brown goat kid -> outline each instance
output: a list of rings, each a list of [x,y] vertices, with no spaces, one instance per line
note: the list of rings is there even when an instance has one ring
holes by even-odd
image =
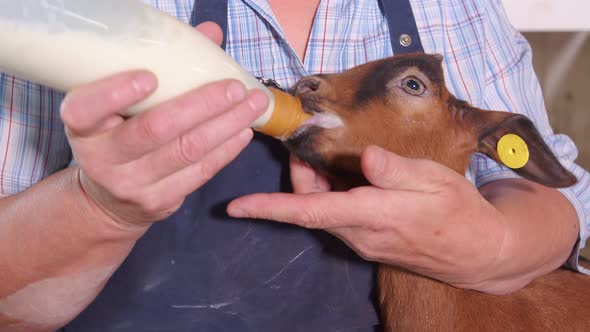
[[[568,187],[576,182],[575,177],[561,166],[529,119],[524,116],[512,113],[480,110],[454,97],[446,88],[441,63],[443,57],[436,55],[412,54],[393,57],[359,66],[340,74],[310,76],[298,81],[293,91],[302,101],[305,110],[332,119],[334,126],[317,126],[312,122],[303,126],[285,142],[286,146],[300,158],[332,178],[351,186],[366,184],[360,165],[360,156],[365,147],[374,144],[406,157],[430,159],[442,164],[464,175],[472,155],[478,151],[501,163],[496,147],[500,138],[510,133],[520,136],[528,146],[530,158],[524,167],[515,170],[520,176],[551,187]],[[580,331],[590,329],[590,278],[567,270],[559,270],[540,278],[515,294],[498,296],[457,288],[392,266],[380,265],[378,276],[381,313],[386,331]]]

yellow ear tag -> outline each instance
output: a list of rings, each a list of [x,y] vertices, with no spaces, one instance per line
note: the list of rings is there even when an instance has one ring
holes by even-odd
[[[520,136],[513,134],[506,134],[498,141],[497,146],[497,150],[500,160],[508,167],[512,169],[518,169],[524,167],[527,163],[529,159],[529,152],[528,147],[526,143]]]

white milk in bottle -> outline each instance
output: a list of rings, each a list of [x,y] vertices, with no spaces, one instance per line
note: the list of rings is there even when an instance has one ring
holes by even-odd
[[[0,70],[33,81],[64,91],[122,71],[137,69],[148,69],[158,77],[159,87],[152,96],[128,109],[126,115],[133,115],[161,102],[209,82],[229,78],[240,80],[249,88],[262,89],[270,98],[268,111],[253,123],[252,127],[264,133],[279,138],[287,138],[308,115],[302,112],[298,99],[278,90],[266,88],[240,66],[220,48],[193,28],[137,0],[0,0]]]

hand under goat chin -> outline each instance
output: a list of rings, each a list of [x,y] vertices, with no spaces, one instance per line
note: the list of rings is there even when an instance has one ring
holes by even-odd
[[[317,75],[302,78],[290,92],[300,98],[305,111],[314,115],[283,143],[296,156],[332,180],[350,187],[368,184],[361,169],[360,156],[367,146],[376,145],[404,157],[432,160],[464,175],[473,153],[481,153],[501,164],[507,164],[503,154],[519,154],[523,143],[527,153],[523,165],[511,166],[516,173],[525,178],[550,187],[567,187],[576,183],[576,178],[563,167],[548,147],[532,122],[526,116],[507,112],[478,109],[455,97],[446,89],[441,55],[411,54],[392,57],[358,66],[339,74]],[[590,300],[590,278],[570,271],[558,270],[538,279],[520,291],[507,296],[497,296],[456,288],[435,280],[412,273],[397,267],[380,264],[378,279],[379,285],[380,311],[386,331],[496,331],[503,326],[512,326],[516,331],[551,330],[555,327],[590,327]],[[500,151],[499,142],[509,136],[517,138],[515,147],[508,146],[508,151]],[[567,312],[567,318],[557,313]]]

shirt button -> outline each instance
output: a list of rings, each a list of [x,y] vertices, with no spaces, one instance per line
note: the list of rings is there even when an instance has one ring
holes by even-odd
[[[405,47],[409,47],[412,43],[412,39],[410,35],[406,34],[402,34],[400,37],[400,44]]]

